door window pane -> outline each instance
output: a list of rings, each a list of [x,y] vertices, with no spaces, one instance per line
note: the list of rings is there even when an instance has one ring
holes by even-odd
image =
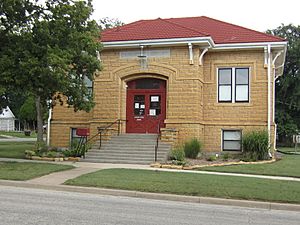
[[[160,115],[161,113],[161,96],[159,95],[150,95],[150,104],[149,115]]]
[[[143,95],[135,95],[134,98],[134,106],[133,104],[134,110],[134,115],[137,116],[144,116],[145,112],[145,96]]]

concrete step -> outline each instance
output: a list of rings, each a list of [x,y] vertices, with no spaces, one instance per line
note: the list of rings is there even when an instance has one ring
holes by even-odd
[[[104,150],[102,149],[98,150],[100,149],[95,150],[92,149],[88,150],[89,155],[91,153],[112,154],[139,154],[143,155],[144,154],[153,153],[155,152],[154,149],[141,151],[142,150],[134,150],[136,149],[127,150],[121,149],[123,150],[115,149],[110,149]],[[169,149],[158,149],[157,153],[164,154],[168,153]]]
[[[139,154],[116,154],[110,153],[112,154],[95,153],[90,153],[85,157],[93,158],[91,157],[98,158],[108,158],[112,157],[115,158],[151,158],[155,156],[155,154],[154,153],[144,154],[143,155]],[[160,153],[156,155],[160,158],[165,158],[166,154]]]
[[[150,160],[145,161],[137,160],[139,161],[131,160],[127,160],[113,159],[109,160],[107,159],[103,160],[99,159],[84,159],[83,161],[87,162],[102,163],[107,163],[124,164],[136,164],[147,165],[155,161],[154,160],[148,161]]]
[[[109,163],[127,163],[144,164],[148,164],[154,161],[154,154],[157,138],[157,134],[123,134],[119,136],[114,136],[109,140],[102,143],[101,149],[99,149],[99,141],[95,143],[91,149],[87,152],[86,157],[84,161],[90,162]],[[170,149],[170,145],[163,143],[159,142],[158,149],[158,160],[163,161],[165,160]]]
[[[99,150],[104,151],[113,151],[111,150],[120,151],[142,151],[140,152],[149,151],[154,151],[155,147],[156,146],[151,146],[147,147],[143,146],[111,146],[105,146],[100,148],[91,148],[91,150],[95,151]],[[158,149],[164,151],[162,150],[167,150],[170,148],[166,147],[158,147]]]

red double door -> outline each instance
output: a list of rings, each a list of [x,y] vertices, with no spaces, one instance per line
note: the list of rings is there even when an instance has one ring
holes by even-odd
[[[127,82],[127,94],[126,117],[127,120],[126,125],[126,133],[158,133],[160,128],[165,127],[164,121],[166,117],[166,87],[165,81],[157,79],[151,78],[146,78]]]

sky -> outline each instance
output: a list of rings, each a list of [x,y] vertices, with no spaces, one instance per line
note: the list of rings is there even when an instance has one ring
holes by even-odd
[[[127,24],[139,20],[146,19],[167,18],[182,17],[205,16],[242,26],[259,31],[263,32],[269,29],[274,29],[281,25],[282,23],[286,25],[291,23],[295,25],[300,25],[300,15],[299,11],[300,7],[300,0],[285,0],[281,1],[275,0],[249,0],[245,1],[241,0],[161,0],[93,0],[94,10],[93,19],[98,20],[103,17],[116,18]]]

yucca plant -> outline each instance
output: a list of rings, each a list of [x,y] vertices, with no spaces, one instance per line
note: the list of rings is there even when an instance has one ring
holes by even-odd
[[[248,160],[253,161],[260,160],[264,160],[269,158],[268,136],[268,132],[264,130],[258,130],[256,131],[252,131],[243,135],[243,149],[244,155]]]
[[[188,159],[189,158],[195,159],[198,155],[201,150],[202,143],[201,145],[201,143],[198,139],[194,138],[189,141],[185,143],[184,148],[185,155]]]

